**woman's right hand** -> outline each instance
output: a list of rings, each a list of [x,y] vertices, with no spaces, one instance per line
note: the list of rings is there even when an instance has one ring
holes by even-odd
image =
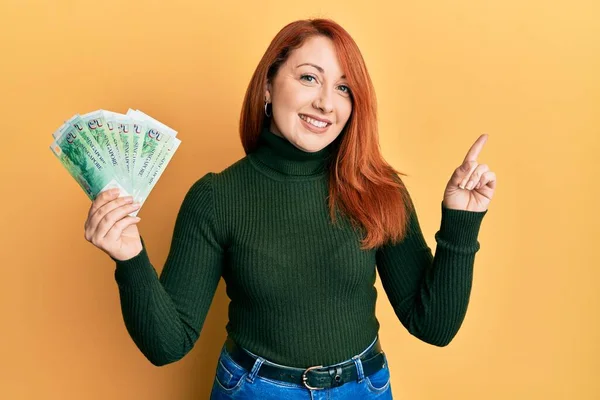
[[[138,229],[136,225],[141,219],[127,215],[140,208],[140,204],[133,204],[132,196],[119,197],[119,188],[101,192],[92,203],[84,227],[84,235],[85,239],[115,259],[123,261],[132,258],[140,253],[143,247]]]

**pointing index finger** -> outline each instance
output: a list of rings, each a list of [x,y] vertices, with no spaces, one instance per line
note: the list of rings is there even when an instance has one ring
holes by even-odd
[[[468,152],[463,162],[472,161],[476,161],[487,140],[488,136],[488,134],[482,134],[471,147]]]

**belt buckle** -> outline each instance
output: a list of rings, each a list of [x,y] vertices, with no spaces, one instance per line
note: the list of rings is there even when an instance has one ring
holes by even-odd
[[[306,369],[302,374],[302,380],[305,387],[309,389],[316,390],[320,390],[325,388],[313,387],[309,386],[307,383],[308,378],[307,378],[306,374],[309,370],[321,368],[324,366],[320,365],[318,366],[313,366]]]

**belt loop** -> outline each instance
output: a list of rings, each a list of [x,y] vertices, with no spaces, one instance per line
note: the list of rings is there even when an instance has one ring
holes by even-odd
[[[251,370],[246,378],[247,382],[253,383],[258,371],[262,365],[265,361],[265,359],[264,358],[259,356],[256,359]]]
[[[364,374],[362,366],[362,362],[359,355],[356,355],[352,357],[352,361],[353,361],[357,369],[358,377],[358,383],[362,383],[362,382],[364,378]]]

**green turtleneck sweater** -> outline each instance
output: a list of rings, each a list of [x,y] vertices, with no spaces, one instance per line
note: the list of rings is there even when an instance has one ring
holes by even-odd
[[[457,333],[466,313],[472,283],[474,259],[479,248],[478,233],[485,212],[471,212],[441,208],[441,226],[435,237],[437,245],[434,257],[423,236],[416,213],[411,214],[408,236],[401,243],[367,251],[360,249],[360,235],[345,216],[334,226],[329,218],[327,168],[331,146],[314,153],[305,152],[265,129],[261,132],[258,149],[219,173],[207,173],[193,184],[184,198],[176,219],[170,250],[160,277],[149,260],[146,248],[129,260],[116,262],[115,278],[118,286],[125,325],[134,342],[153,365],[163,365],[179,360],[192,349],[199,336],[219,281],[223,276],[230,301],[226,331],[239,345],[276,363],[304,368],[311,366],[333,364],[349,358],[365,349],[378,334],[379,324],[375,312],[377,292],[374,286],[377,270],[386,294],[400,322],[411,334],[428,343],[439,346],[447,345]]]

